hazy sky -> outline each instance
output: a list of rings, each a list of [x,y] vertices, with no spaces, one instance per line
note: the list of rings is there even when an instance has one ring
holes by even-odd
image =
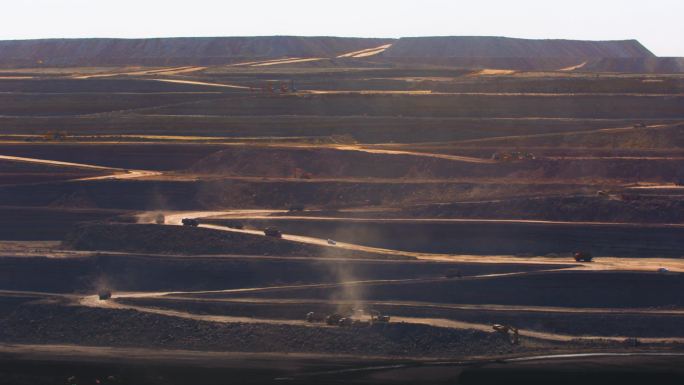
[[[602,40],[623,39],[637,39],[659,56],[684,56],[684,0],[567,0],[563,1],[541,0],[318,0],[184,0],[0,0],[0,39],[60,38],[65,37],[120,37],[124,38],[186,36],[316,35],[383,37],[450,35],[478,35],[529,38],[556,38]]]

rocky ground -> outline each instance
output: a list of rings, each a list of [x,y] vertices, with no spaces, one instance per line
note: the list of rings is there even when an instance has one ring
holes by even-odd
[[[136,224],[91,224],[83,225],[67,235],[63,243],[64,247],[76,250],[98,250],[152,253],[190,254],[198,255],[207,254],[234,254],[288,256],[310,256],[355,258],[410,259],[407,257],[376,254],[357,251],[335,250],[327,247],[307,244],[249,234],[230,232],[201,228]]]
[[[507,339],[495,334],[469,330],[442,329],[429,326],[395,323],[360,329],[316,326],[310,327],[306,326],[203,322],[125,310],[95,309],[57,304],[15,304],[0,319],[0,340],[6,343],[73,344],[83,345],[155,347],[159,348],[219,351],[264,352],[300,352],[342,354],[358,354],[382,356],[467,356],[486,354],[502,354],[531,350],[524,346],[512,346]]]

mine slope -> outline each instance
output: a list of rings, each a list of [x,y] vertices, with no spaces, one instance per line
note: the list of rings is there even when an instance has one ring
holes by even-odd
[[[479,64],[486,63],[486,59],[555,58],[571,58],[579,63],[588,58],[655,58],[653,54],[636,40],[614,41],[535,40],[496,37],[430,37],[391,39],[364,38],[277,36],[255,37],[214,37],[192,38],[124,39],[99,38],[95,39],[52,39],[0,41],[0,66],[37,66],[160,65],[166,66],[234,64],[255,66],[276,64],[281,58],[291,62],[311,61],[321,59],[358,60],[374,60],[378,58],[467,58],[480,60]],[[518,67],[523,63],[513,59],[509,64]],[[195,71],[194,67],[180,71]],[[559,65],[572,64],[561,61]]]
[[[33,65],[40,61],[43,65],[62,66],[122,65],[127,64],[152,65],[221,64],[252,58],[309,57],[333,57],[349,52],[376,47],[387,43],[390,39],[374,39],[323,37],[268,36],[264,37],[217,37],[193,38],[129,39],[57,39],[6,41],[0,42],[0,62],[5,66],[16,65],[20,66]]]
[[[653,57],[653,54],[636,40],[612,41],[545,40],[516,39],[501,37],[451,36],[449,37],[421,37],[401,38],[382,54],[386,56],[393,57],[466,57],[489,58],[552,57],[572,57],[577,59],[603,57]]]
[[[294,354],[373,356],[413,359],[446,358],[446,362],[477,356],[498,359],[513,355],[598,352],[683,351],[683,240],[684,76],[585,72],[599,61],[658,61],[635,42],[542,42],[489,38],[443,38],[450,48],[431,57],[393,56],[392,50],[414,49],[398,41],[284,37],[199,40],[140,41],[140,55],[124,50],[130,41],[118,41],[100,58],[134,61],[122,66],[58,68],[46,58],[40,68],[0,69],[0,273],[0,352],[13,351],[21,344],[81,346],[116,354],[138,348],[182,349],[219,354]],[[349,329],[304,321],[308,312],[327,314],[339,311],[358,320],[370,314],[350,307],[391,315],[391,323]],[[520,327],[520,346],[494,331],[493,323]],[[81,40],[83,53],[68,56],[75,61],[93,58],[89,45],[103,40]],[[42,383],[29,377],[5,377],[0,369],[0,383]],[[83,383],[95,383],[70,369],[49,383],[63,383],[73,374]],[[469,40],[477,46],[460,58],[452,48]],[[594,262],[576,262],[571,255],[577,251],[591,252]],[[283,238],[266,237],[264,227],[277,226]],[[0,365],[16,363],[15,356],[0,355]],[[181,226],[183,218],[198,219],[198,227]],[[227,50],[221,41],[245,43]],[[183,62],[185,54],[197,55],[197,62]],[[541,66],[549,72],[514,70]],[[200,377],[175,383],[206,383]],[[27,55],[28,65],[37,66],[37,57]],[[416,48],[439,49],[426,43]]]

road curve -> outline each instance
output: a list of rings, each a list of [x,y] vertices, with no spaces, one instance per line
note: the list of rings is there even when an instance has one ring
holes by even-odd
[[[71,294],[13,291],[1,291],[0,295],[33,297],[38,296],[47,298],[52,297],[67,299],[81,306],[117,310],[132,310],[145,313],[188,319],[205,322],[279,324],[303,326],[325,326],[318,324],[312,324],[303,320],[290,320],[199,314],[182,311],[154,307],[125,304],[116,301],[116,299],[135,298],[154,298],[176,293],[208,293],[203,291],[193,292],[149,292],[115,293],[110,300],[100,300],[97,295],[79,296]],[[467,322],[449,319],[416,317],[401,317],[393,316],[392,321],[416,324],[422,324],[437,327],[459,329],[479,330],[485,332],[493,332],[490,324]],[[526,337],[545,340],[564,342],[576,340],[607,340],[620,342],[626,340],[628,336],[570,335],[566,334],[545,332],[530,330],[521,330],[520,335]],[[645,343],[684,343],[684,337],[646,337],[638,339]],[[237,291],[262,290],[270,288],[245,288],[241,289],[225,290],[224,292]],[[261,302],[257,299],[246,299],[240,300],[230,299],[230,301],[241,302]],[[196,300],[191,297],[187,298],[181,296],[180,300]],[[282,300],[283,303],[302,301],[296,300]],[[409,306],[421,306],[421,303],[413,303]],[[383,302],[371,302],[370,304],[387,304]],[[264,299],[263,302],[273,302],[273,299]],[[646,313],[657,312],[646,309]],[[172,300],[177,298],[170,297],[165,299]],[[564,309],[571,311],[582,309]],[[451,306],[448,304],[439,304],[443,306]],[[222,291],[207,291],[212,293]]]
[[[252,87],[234,85],[226,84],[205,82],[199,81],[186,80],[176,79],[161,79],[163,78],[156,79],[149,79],[153,81],[162,82],[180,84],[196,85],[225,88],[238,89],[250,90]]]
[[[506,255],[490,256],[454,254],[443,254],[415,252],[374,247],[342,242],[337,242],[333,245],[328,244],[327,239],[323,239],[307,236],[283,234],[282,239],[308,244],[341,249],[388,255],[406,256],[422,260],[450,262],[479,263],[515,263],[557,265],[574,265],[576,269],[598,271],[643,271],[654,272],[663,267],[673,272],[684,272],[684,259],[664,258],[633,258],[603,257],[589,263],[578,263],[572,260],[548,257],[523,257]],[[218,211],[174,212],[166,217],[166,224],[173,225],[181,225],[182,218],[194,218],[199,219],[213,217],[244,219],[255,219],[266,218],[269,213],[282,213],[286,210],[228,210]],[[587,226],[617,225],[613,223],[579,222],[561,222],[530,220],[494,220],[450,219],[450,221],[506,223],[572,224]],[[251,229],[236,229],[225,226],[209,224],[200,224],[199,227],[223,231],[265,236],[263,231]],[[146,212],[148,223],[152,223],[153,216]],[[668,226],[682,226],[673,224]]]
[[[108,300],[100,300],[97,295],[81,297],[77,303],[82,306],[109,309],[132,310],[145,313],[188,319],[205,322],[230,323],[249,323],[290,325],[316,327],[331,327],[320,324],[313,324],[303,320],[291,320],[209,315],[152,307],[118,303],[115,298],[126,298],[125,294]],[[491,324],[487,324],[467,322],[447,319],[435,318],[407,317],[392,317],[393,322],[428,325],[435,327],[468,330],[477,330],[485,332],[493,332]],[[566,342],[579,340],[586,341],[596,340],[621,342],[630,337],[622,336],[572,335],[527,330],[521,330],[520,335],[524,337],[553,341]],[[684,337],[647,337],[638,339],[645,343],[684,343]]]
[[[494,164],[498,163],[497,161],[490,159],[444,154],[412,151],[371,148],[355,145],[339,145],[332,147],[338,150],[355,151],[377,154],[396,155],[407,155],[412,156],[434,158],[455,161],[470,163],[489,164]]]
[[[100,180],[107,179],[130,179],[154,176],[160,175],[163,173],[157,171],[139,170],[133,170],[111,167],[87,164],[69,162],[53,160],[41,159],[4,155],[0,155],[0,160],[29,163],[52,165],[53,166],[60,166],[107,171],[111,172],[111,174],[99,176],[74,179],[72,181]]]

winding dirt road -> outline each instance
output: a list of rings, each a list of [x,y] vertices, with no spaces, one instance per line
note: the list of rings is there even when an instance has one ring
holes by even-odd
[[[156,75],[174,75],[183,73],[194,72],[206,69],[208,67],[192,66],[184,66],[182,67],[175,67],[156,69],[147,69],[127,71],[122,71],[105,73],[101,73],[85,75],[76,75],[72,77],[75,79],[84,79],[108,77],[121,76],[133,76]]]
[[[378,148],[372,148],[356,145],[337,145],[331,147],[338,150],[364,152],[374,154],[399,155],[405,155],[421,157],[435,158],[469,163],[490,164],[494,164],[499,163],[494,160],[481,158],[434,153],[419,152],[415,151],[382,149]]]
[[[338,55],[337,58],[360,58],[372,56],[379,54],[390,48],[394,44],[386,44],[377,47],[369,48]]]
[[[149,79],[154,81],[170,83],[181,84],[197,85],[215,87],[238,89],[250,90],[252,87],[233,85],[229,84],[215,83],[188,80],[174,79],[163,79]]]
[[[479,330],[486,332],[491,332],[493,327],[489,324],[482,324],[445,319],[431,318],[403,317],[393,317],[394,321],[419,324],[423,324],[438,327],[461,329]],[[599,336],[581,335],[581,336],[556,333],[552,333],[529,330],[520,330],[520,336],[545,340],[565,342],[576,340],[581,340],[585,341],[594,340],[612,341],[621,342],[630,337],[624,336]],[[638,339],[645,343],[680,343],[684,342],[684,338],[680,337],[668,337],[658,338],[647,337]]]
[[[421,260],[450,262],[506,264],[514,263],[557,265],[574,265],[576,270],[611,271],[643,271],[654,272],[664,267],[673,272],[684,272],[684,259],[664,258],[634,258],[602,257],[590,263],[577,263],[570,260],[548,257],[524,257],[505,255],[491,256],[413,252],[374,247],[342,242],[337,242],[333,245],[329,244],[327,239],[299,235],[283,234],[282,239],[302,243],[334,248],[379,254],[405,256],[412,257]],[[181,225],[182,218],[207,219],[211,218],[222,219],[278,219],[268,215],[286,212],[284,210],[229,210],[223,211],[165,212],[165,224],[170,225]],[[453,222],[474,223],[532,223],[553,225],[558,224],[573,224],[585,226],[613,226],[621,224],[597,222],[565,222],[536,220],[460,219],[396,219],[379,219],[352,219],[357,221]],[[223,231],[265,236],[264,231],[253,229],[236,229],[225,226],[210,224],[200,224],[199,227]],[[138,216],[140,223],[152,223],[156,213],[143,213]],[[300,220],[341,220],[338,218],[316,217],[294,217]],[[660,226],[680,227],[684,225],[678,224]],[[635,224],[624,223],[625,226],[640,226]]]
[[[176,310],[166,309],[156,307],[125,304],[116,301],[117,298],[149,298],[158,296],[164,293],[136,293],[132,294],[117,294],[109,300],[101,300],[95,295],[83,297],[78,300],[78,304],[82,306],[110,309],[131,310],[147,313],[206,322],[233,323],[280,324],[314,327],[337,327],[310,323],[303,320],[276,319],[199,314]],[[422,324],[436,327],[457,329],[476,330],[487,332],[492,332],[492,326],[488,324],[468,322],[439,318],[401,317],[394,316],[391,321],[415,324]],[[545,332],[530,330],[520,330],[520,336],[551,341],[567,342],[577,340],[591,341],[595,340],[623,342],[628,336],[570,335],[566,334]],[[647,337],[638,339],[646,343],[684,343],[684,337]],[[192,300],[192,298],[183,298],[187,300]]]
[[[132,179],[155,176],[161,175],[163,173],[157,171],[139,170],[133,170],[111,167],[77,163],[43,159],[19,157],[15,156],[0,155],[0,160],[29,163],[41,164],[70,167],[85,169],[91,169],[107,171],[111,172],[111,174],[101,176],[73,179],[72,181],[100,180],[111,179]]]

